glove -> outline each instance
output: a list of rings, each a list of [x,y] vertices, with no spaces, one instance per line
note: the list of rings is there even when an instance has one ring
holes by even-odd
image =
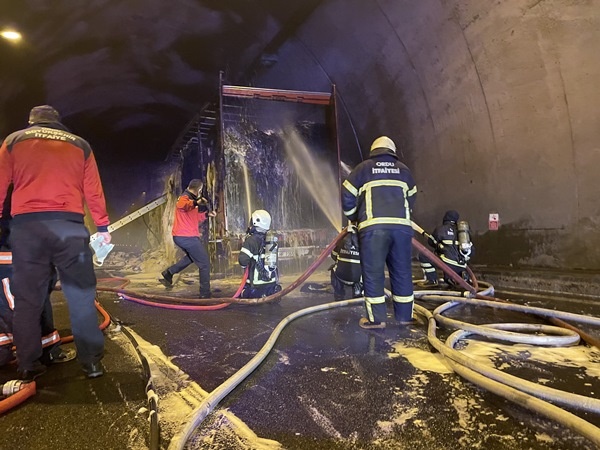
[[[349,223],[347,227],[347,232],[355,234],[357,231],[357,227],[353,223]]]

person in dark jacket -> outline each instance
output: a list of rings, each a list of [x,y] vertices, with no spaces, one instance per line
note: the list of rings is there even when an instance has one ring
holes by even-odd
[[[347,226],[348,234],[339,242],[331,253],[331,257],[334,261],[334,265],[330,269],[331,284],[334,292],[334,300],[341,300],[360,297],[363,290],[360,260],[359,240],[357,231],[354,225]],[[351,295],[346,294],[349,289],[351,291]]]
[[[159,281],[168,288],[173,287],[173,276],[182,271],[193,263],[199,268],[199,292],[200,298],[211,298],[210,279],[210,261],[207,251],[202,242],[198,226],[208,218],[217,215],[212,211],[208,211],[207,201],[201,196],[203,182],[199,179],[192,179],[189,183],[187,188],[179,197],[176,204],[172,234],[174,243],[185,253],[181,259],[161,273],[162,277]]]
[[[49,104],[32,108],[29,118],[29,127],[8,135],[0,148],[0,205],[4,202],[11,180],[13,184],[11,212],[12,217],[10,238],[14,270],[11,285],[15,298],[13,325],[13,337],[16,348],[19,374],[23,380],[32,380],[46,371],[46,367],[40,360],[43,354],[41,339],[41,316],[48,289],[56,267],[68,305],[73,335],[82,368],[89,378],[100,377],[104,373],[100,362],[104,351],[104,336],[99,327],[95,305],[96,281],[89,242],[90,235],[84,224],[84,202],[88,206],[98,234],[106,244],[110,243],[109,222],[104,194],[94,154],[88,142],[68,130],[60,121],[60,114]]]
[[[442,220],[442,224],[436,227],[431,235],[426,235],[428,243],[434,250],[441,260],[457,274],[465,280],[470,282],[470,278],[466,269],[467,263],[471,256],[473,251],[473,247],[469,233],[466,245],[459,242],[459,233],[457,225],[459,221],[460,217],[458,212],[454,210],[449,210],[445,212]],[[422,287],[433,287],[438,286],[438,277],[436,269],[426,256],[419,254],[418,258],[425,276],[424,282],[418,284]],[[448,275],[444,273],[444,281],[451,286],[455,284]]]
[[[266,210],[255,210],[251,216],[251,223],[249,227],[248,232],[239,254],[238,261],[241,267],[248,270],[248,274],[244,288],[241,294],[241,298],[259,298],[272,295],[278,292],[282,289],[278,282],[278,272],[276,261],[277,242],[275,240],[267,241],[267,233],[270,229],[271,223],[271,216]]]
[[[417,189],[410,170],[398,160],[395,143],[388,137],[382,136],[375,140],[372,145],[369,158],[358,165],[343,183],[342,196],[342,205],[345,216],[351,221],[357,223],[360,247],[362,275],[364,286],[366,317],[361,318],[359,325],[363,328],[386,328],[386,308],[384,290],[386,264],[389,272],[395,319],[401,323],[409,323],[412,319],[413,305],[414,301],[411,264],[413,231],[411,225],[411,211],[414,205]]]

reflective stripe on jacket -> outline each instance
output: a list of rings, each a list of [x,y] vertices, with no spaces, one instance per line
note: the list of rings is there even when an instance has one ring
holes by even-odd
[[[349,284],[357,283],[361,281],[361,269],[360,254],[358,238],[355,233],[348,233],[336,246],[332,252],[331,257],[335,262],[333,269],[338,279]]]
[[[352,221],[356,221],[359,230],[369,227],[369,229],[406,227],[407,232],[412,233],[411,222],[411,211],[415,203],[417,189],[410,170],[398,160],[396,154],[386,149],[377,149],[372,151],[369,158],[358,165],[344,182],[342,190],[342,206],[345,216]]]
[[[429,239],[429,243],[435,248],[435,251],[445,263],[463,268],[466,268],[466,262],[464,257],[460,252],[456,225],[450,222],[444,222],[443,224],[435,228],[432,234],[433,239]]]
[[[265,267],[265,256],[266,234],[256,232],[247,236],[240,251],[238,258],[239,264],[243,267],[249,266],[249,273],[246,283],[253,286],[261,286],[273,284],[277,281],[274,273]],[[269,280],[262,279],[259,269],[264,268],[263,273],[269,275]]]

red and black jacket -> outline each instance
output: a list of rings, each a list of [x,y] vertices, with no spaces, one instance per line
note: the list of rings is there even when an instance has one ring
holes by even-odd
[[[198,198],[189,191],[187,190],[178,198],[176,206],[174,221],[172,231],[172,236],[189,237],[200,237],[199,225],[207,219],[207,211],[199,211]]]
[[[0,149],[0,204],[4,202],[10,182],[14,184],[11,212],[15,223],[32,220],[62,219],[82,222],[85,214],[84,200],[88,207],[93,220],[99,231],[105,232],[109,223],[105,199],[95,157],[88,142],[67,130],[65,126],[58,122],[38,123],[30,127],[10,134],[4,141]]]

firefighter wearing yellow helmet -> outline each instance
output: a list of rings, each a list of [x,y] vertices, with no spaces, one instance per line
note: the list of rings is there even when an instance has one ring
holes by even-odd
[[[374,141],[371,147],[369,158],[358,165],[343,183],[342,196],[342,205],[345,216],[357,224],[359,236],[361,264],[364,290],[366,317],[361,318],[359,325],[363,328],[386,328],[386,308],[384,290],[386,264],[390,278],[395,319],[401,323],[411,322],[414,302],[411,263],[412,243],[411,211],[414,205],[417,189],[410,170],[397,157],[395,144],[388,136],[381,136]]]

